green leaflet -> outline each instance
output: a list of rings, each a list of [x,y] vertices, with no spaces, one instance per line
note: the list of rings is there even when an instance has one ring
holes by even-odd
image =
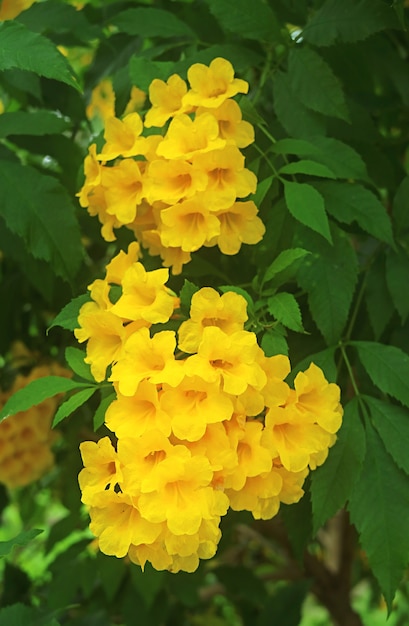
[[[409,228],[409,212],[407,209],[407,200],[409,193],[409,176],[406,176],[402,181],[396,192],[393,202],[392,212],[397,234],[405,234]]]
[[[40,110],[31,112],[23,111],[4,112],[0,117],[0,137],[3,138],[12,135],[44,135],[61,133],[69,128],[71,124],[67,120],[51,111],[45,110]]]
[[[388,346],[380,343],[367,341],[351,341],[350,345],[354,346],[358,352],[359,358],[363,366],[374,384],[383,392],[390,395],[398,400],[404,405],[409,407],[409,355],[404,352],[400,349],[394,346]]]
[[[101,400],[99,405],[94,414],[93,422],[93,426],[95,431],[97,430],[104,424],[106,411],[110,405],[116,398],[116,393],[108,391],[108,395],[103,395],[107,390],[101,390]]]
[[[190,27],[171,12],[157,8],[149,7],[139,7],[125,10],[117,14],[111,21],[119,30],[132,35],[141,35],[144,37],[159,37],[163,38],[174,37],[187,37],[191,39],[197,37]]]
[[[85,352],[81,349],[69,346],[65,351],[65,358],[69,366],[73,371],[76,374],[81,378],[95,383],[95,380],[92,375],[90,370],[90,366],[83,361],[86,356]]]
[[[59,326],[67,330],[74,331],[78,326],[78,317],[80,309],[84,303],[91,302],[89,294],[83,294],[70,301],[57,315],[49,327],[48,330],[54,327]]]
[[[102,36],[102,31],[100,27],[90,23],[86,18],[83,11],[79,11],[73,6],[68,5],[64,0],[54,0],[50,2],[35,3],[17,17],[17,21],[31,30],[42,34],[57,33],[59,34],[66,33],[73,35],[82,42],[87,43],[91,40]]]
[[[308,251],[301,248],[292,248],[287,250],[283,250],[274,260],[266,270],[261,283],[263,284],[273,279],[278,275],[284,272],[292,272],[291,276],[296,272],[301,260],[310,253]],[[288,274],[286,278],[288,280]]]
[[[402,324],[404,324],[409,313],[409,292],[408,287],[409,265],[409,257],[405,249],[398,247],[396,251],[389,249],[386,255],[386,281],[393,303],[401,318]]]
[[[293,367],[288,377],[288,381],[292,384],[298,372],[303,371],[306,371],[312,362],[322,369],[326,378],[330,382],[336,382],[337,376],[337,369],[335,361],[335,347],[331,347],[313,354],[303,359]]]
[[[360,417],[358,400],[356,397],[345,406],[342,426],[337,434],[337,440],[335,444],[330,450],[327,460],[311,474],[311,495],[313,519],[313,533],[315,534],[321,526],[341,508],[343,507],[348,498],[353,487],[360,476],[366,448],[365,433]]]
[[[51,264],[53,272],[69,282],[74,278],[82,262],[83,252],[79,228],[73,204],[65,188],[53,177],[44,175],[33,168],[8,161],[0,161],[0,213],[11,231],[23,238],[31,254],[38,259],[43,259]]]
[[[24,626],[29,624],[31,626],[59,626],[60,622],[55,619],[54,614],[60,612],[60,611],[47,614],[42,613],[39,609],[21,603],[17,603],[5,607],[0,610],[0,624],[6,626]]]
[[[304,332],[300,308],[293,294],[285,292],[280,292],[268,298],[268,311],[275,319],[288,328],[296,332]]]
[[[66,59],[52,43],[49,39],[31,31],[16,21],[9,20],[0,24],[0,71],[15,68],[31,71],[39,75],[65,83],[80,91],[80,88],[73,70]]]
[[[264,352],[267,357],[273,356],[279,354],[283,354],[287,356],[289,351],[287,342],[283,330],[281,330],[279,326],[267,329],[262,336],[260,344]]]
[[[132,82],[144,91],[148,92],[149,86],[154,79],[160,79],[166,81],[170,75],[174,73],[174,64],[166,61],[154,61],[145,57],[135,55],[131,57],[129,64],[129,72]]]
[[[189,317],[190,310],[191,300],[193,296],[200,288],[190,281],[184,278],[184,282],[179,294],[180,300],[180,307],[185,315]]]
[[[315,50],[304,46],[296,46],[290,50],[288,65],[288,74],[294,91],[302,103],[309,108],[319,113],[349,121],[349,115],[342,86],[329,65]]]
[[[317,46],[330,46],[338,41],[345,42],[353,42],[365,39],[374,33],[389,28],[399,28],[399,22],[393,8],[379,0],[344,0],[340,2],[336,0],[327,0],[307,24],[303,31],[303,39]]]
[[[280,168],[279,173],[281,175],[285,175],[304,174],[314,176],[329,178],[335,178],[334,173],[327,167],[323,164],[311,160],[305,159],[286,164]]]
[[[227,31],[241,35],[245,38],[250,39],[269,41],[280,41],[282,37],[279,24],[271,8],[261,0],[224,0],[221,2],[218,0],[208,0],[208,4],[212,13],[223,28]]]
[[[15,546],[23,546],[29,543],[30,541],[43,532],[43,530],[37,529],[32,529],[32,530],[20,532],[17,536],[10,540],[0,542],[0,557],[4,557],[9,555]]]
[[[330,242],[332,241],[323,199],[320,193],[313,187],[310,184],[285,181],[284,186],[285,201],[288,209],[295,219],[317,232]]]
[[[409,476],[398,467],[386,450],[378,434],[369,421],[366,421],[366,454],[359,480],[355,484],[349,499],[348,507],[352,521],[359,533],[361,545],[367,556],[371,568],[378,581],[390,610],[395,592],[409,559],[409,535],[405,522],[409,505]]]
[[[60,423],[64,419],[70,415],[78,408],[81,406],[97,391],[98,387],[94,386],[95,387],[87,387],[77,392],[72,395],[60,405],[54,417],[52,425],[54,427]]]
[[[385,269],[385,254],[380,254],[374,261],[368,270],[365,293],[366,307],[370,323],[374,331],[375,339],[379,339],[394,314],[394,309],[390,294],[386,280]]]
[[[297,277],[298,283],[308,294],[309,305],[312,316],[328,345],[335,344],[339,339],[347,321],[358,274],[358,267],[356,255],[347,236],[338,227],[332,227],[333,244],[332,246],[321,237],[312,232],[304,229],[298,243],[312,253],[300,267]]]

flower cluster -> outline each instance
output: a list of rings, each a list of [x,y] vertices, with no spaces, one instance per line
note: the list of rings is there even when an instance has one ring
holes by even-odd
[[[302,485],[308,473],[324,461],[342,421],[339,386],[327,382],[321,370],[313,364],[295,377],[293,389],[284,381],[290,371],[289,359],[282,355],[266,357],[254,333],[246,330],[247,312],[245,298],[231,291],[221,294],[209,287],[199,289],[192,297],[189,318],[182,321],[177,332],[161,328],[179,306],[178,300],[166,286],[167,269],[146,272],[138,260],[139,245],[135,241],[108,264],[105,279],[96,281],[90,286],[92,301],[82,306],[79,317],[80,328],[75,331],[78,341],[87,341],[87,359],[97,380],[101,380],[107,375],[117,395],[105,414],[105,424],[115,435],[115,447],[109,437],[80,444],[84,467],[79,476],[83,502],[89,507],[92,531],[98,538],[100,549],[106,554],[125,557],[142,566],[148,561],[157,569],[195,571],[200,560],[214,556],[221,535],[219,525],[228,508],[251,511],[255,519],[269,519],[278,512],[280,504],[297,502],[303,494]]]
[[[257,177],[244,166],[245,159],[240,149],[254,142],[254,128],[242,118],[241,109],[233,97],[248,90],[248,82],[235,78],[232,65],[226,59],[216,58],[207,66],[199,63],[191,66],[187,73],[190,86],[176,73],[165,82],[158,79],[153,80],[149,89],[151,105],[144,118],[135,111],[125,114],[121,120],[113,115],[105,118],[104,144],[100,152],[93,143],[84,162],[85,182],[79,194],[79,203],[102,223],[101,233],[106,241],[115,240],[114,229],[125,226],[133,231],[137,240],[153,255],[160,255],[164,265],[177,274],[191,258],[191,253],[204,246],[218,246],[222,253],[234,256],[243,244],[254,244],[260,241],[265,231],[254,202],[245,198],[256,191]],[[158,129],[144,134],[144,129]]]
[[[36,480],[52,467],[54,459],[51,447],[58,435],[55,431],[51,431],[51,422],[57,408],[59,397],[55,396],[3,420],[0,424],[0,482],[11,488],[24,486]],[[6,391],[0,392],[0,409],[10,397],[33,380],[50,375],[69,376],[70,372],[55,363],[44,365],[38,365],[33,368],[29,375],[18,374],[11,388]]]

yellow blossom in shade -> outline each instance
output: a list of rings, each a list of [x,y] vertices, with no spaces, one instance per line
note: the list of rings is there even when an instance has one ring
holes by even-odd
[[[99,221],[102,225],[101,230],[101,234],[104,240],[110,242],[116,239],[113,229],[118,228],[122,225],[118,220],[115,215],[108,214],[105,190],[101,185],[99,185],[94,187],[87,197],[87,211],[92,216],[97,216]]]
[[[279,496],[282,503],[287,504],[292,504],[298,502],[304,494],[302,487],[308,474],[308,469],[306,468],[298,472],[285,470],[287,469],[278,465],[275,470],[280,474],[283,482]]]
[[[84,466],[78,477],[80,488],[82,492],[82,501],[87,504],[92,504],[93,499],[95,494],[105,490],[109,486],[113,489],[114,485],[122,479],[122,473],[115,449],[109,437],[105,437],[96,442],[90,441],[86,441],[80,444],[80,450]]]
[[[257,475],[247,477],[244,485],[240,490],[230,489],[226,489],[226,494],[229,498],[231,508],[236,511],[245,510],[252,512],[254,519],[270,519],[277,514],[280,506],[280,500],[279,495],[282,489],[283,481],[279,472],[274,466],[268,471]]]
[[[186,252],[192,252],[198,250],[207,241],[218,236],[220,229],[220,224],[218,219],[207,208],[203,201],[199,198],[195,197],[181,202],[161,211],[160,216],[161,224],[159,228],[162,245],[166,247],[179,247]]]
[[[188,263],[191,259],[191,255],[190,252],[183,251],[181,247],[166,247],[161,244],[161,241],[159,231],[155,230],[146,230],[141,233],[141,237],[142,245],[148,248],[151,255],[160,255],[163,261],[163,266],[172,268],[172,274],[176,275],[181,273],[184,264]]]
[[[174,310],[175,299],[165,286],[169,276],[169,271],[164,268],[147,272],[142,264],[138,262],[131,265],[125,272],[122,281],[122,294],[117,302],[110,310],[114,314],[126,319],[135,320],[144,320],[151,324],[168,322]]]
[[[185,377],[181,383],[175,388],[163,388],[160,399],[160,405],[166,414],[170,416],[172,432],[179,440],[196,441],[204,435],[208,424],[219,422],[230,419],[233,412],[233,404],[230,398],[221,392],[218,385],[208,383],[196,377]]]
[[[143,129],[143,123],[139,114],[135,112],[127,115],[121,120],[115,117],[110,117],[105,120],[105,128],[104,137],[106,142],[102,149],[101,153],[96,156],[101,160],[106,161],[112,160],[121,155],[124,157],[130,157],[144,154],[145,146],[145,138],[140,136]]]
[[[134,241],[129,244],[127,252],[121,251],[106,265],[106,275],[105,280],[107,283],[111,283],[121,285],[125,272],[135,263],[136,263],[141,256],[140,246],[138,242]]]
[[[169,204],[173,204],[184,198],[189,198],[206,188],[208,181],[207,174],[200,168],[194,166],[188,162],[180,160],[176,161],[156,160],[150,163],[147,170],[147,197],[149,202],[163,201]]]
[[[314,420],[324,429],[328,432],[333,434],[340,428],[342,421],[343,410],[340,404],[340,390],[339,386],[333,383],[328,383],[321,369],[312,362],[308,369],[304,372],[299,372],[294,381],[294,385],[296,393],[296,403],[298,411],[309,416],[313,416]]]
[[[168,383],[172,386],[177,386],[181,381],[184,375],[182,361],[175,361],[174,352],[176,345],[175,333],[171,331],[160,331],[151,338],[148,328],[141,328],[128,337],[124,345],[118,361],[112,367],[111,381],[117,382],[120,393],[126,396],[133,396],[141,380],[148,379],[154,384]]]
[[[238,254],[242,244],[255,244],[261,241],[265,233],[265,227],[261,219],[257,216],[258,210],[253,201],[244,201],[236,202],[230,207],[216,213],[217,217],[220,222],[220,233],[215,241],[210,243],[214,244],[217,242],[218,247],[223,254],[230,255]]]
[[[98,117],[104,121],[111,117],[115,117],[115,93],[113,89],[111,78],[105,78],[92,90],[90,102],[86,108],[86,114],[89,120]]]
[[[243,488],[248,477],[254,477],[270,471],[272,466],[272,460],[275,455],[270,448],[265,446],[262,439],[263,429],[263,423],[253,420],[247,420],[242,427],[242,431],[239,435],[237,446],[238,465],[232,473],[225,478],[225,489],[233,489],[237,491]]]
[[[108,428],[115,433],[118,438],[129,437],[138,437],[150,430],[158,430],[168,437],[171,432],[171,417],[164,409],[159,401],[157,386],[147,381],[141,381],[134,396],[124,396],[118,392],[117,399],[110,404],[105,415],[105,423]]]
[[[235,396],[245,392],[249,384],[258,389],[263,388],[266,382],[266,376],[264,372],[255,360],[259,349],[255,334],[245,331],[238,331],[229,335],[225,334],[220,328],[211,326],[204,329],[201,343],[198,348],[198,353],[187,358],[185,364],[186,375],[197,375],[209,382],[220,382],[224,391]]]
[[[230,208],[237,198],[243,198],[256,191],[257,183],[257,179],[254,173],[244,167],[244,157],[235,145],[226,145],[223,149],[213,150],[193,156],[193,164],[207,173],[208,179],[208,184],[203,195],[206,202],[211,211],[218,211]]]
[[[89,204],[89,195],[93,193],[94,188],[101,184],[101,165],[96,156],[96,144],[92,144],[88,150],[88,154],[84,160],[84,167],[85,181],[83,186],[78,194],[80,205],[86,208]]]
[[[167,570],[171,570],[173,561],[173,559],[166,550],[163,539],[166,533],[164,529],[158,539],[150,544],[142,543],[138,545],[130,545],[128,556],[131,561],[132,562],[140,566],[143,572],[146,562],[150,562],[153,568],[158,571]],[[162,526],[166,526],[163,523]]]
[[[146,127],[156,126],[161,127],[172,117],[176,115],[190,110],[191,107],[182,105],[182,98],[187,92],[187,86],[184,80],[178,75],[174,74],[165,82],[159,79],[154,79],[151,83],[149,89],[149,96],[152,106],[146,113],[144,122]]]
[[[132,112],[136,112],[140,111],[143,107],[146,99],[146,93],[142,90],[137,87],[134,84],[131,88],[130,97],[128,102],[125,108],[124,113],[125,116]]]
[[[157,148],[157,155],[169,159],[178,159],[189,160],[195,155],[213,150],[222,149],[227,142],[219,137],[219,127],[216,119],[211,114],[205,113],[200,116],[192,120],[188,115],[182,114],[175,117],[170,124],[164,139]]]
[[[328,448],[320,451],[321,452],[314,453],[310,455],[309,468],[312,470],[314,470],[319,466],[323,464],[328,457],[329,449],[335,443],[336,439],[336,435],[332,435],[329,440]]]
[[[141,203],[143,196],[143,179],[142,170],[144,166],[144,162],[138,162],[131,159],[126,159],[111,167],[104,167],[101,174],[101,179],[105,192],[106,208],[106,212],[114,217],[122,224],[129,224],[135,219],[138,205]]]
[[[230,334],[239,330],[243,330],[244,324],[248,320],[247,311],[247,302],[242,296],[234,292],[227,292],[221,295],[211,287],[205,287],[193,294],[190,309],[190,319],[182,323],[178,332],[178,346],[181,351],[188,353],[192,353],[196,352],[201,341],[204,328],[211,326],[218,326],[225,334]]]
[[[0,4],[0,21],[6,20],[13,19],[19,15],[23,11],[29,8],[37,0],[3,0]]]
[[[177,535],[184,534],[191,535],[198,532],[203,519],[210,519],[226,514],[228,506],[228,500],[224,493],[215,490],[210,486],[213,474],[209,461],[206,457],[192,456],[187,448],[183,446],[175,446],[172,454],[162,461],[158,463],[143,483],[141,490],[142,494],[139,499],[139,508],[142,516],[149,521],[157,523],[166,521],[169,531]]]
[[[219,126],[219,136],[226,140],[228,144],[232,143],[239,148],[244,148],[254,142],[254,128],[249,122],[242,120],[242,115],[240,107],[235,100],[227,99],[216,109],[209,109],[202,107],[198,108],[196,112],[196,117],[206,112],[211,112],[218,122]]]
[[[187,105],[208,107],[209,108],[217,108],[227,99],[239,93],[248,93],[248,82],[240,79],[234,78],[234,69],[230,62],[225,59],[219,57],[212,60],[209,67],[200,63],[193,64],[188,70],[187,74],[191,89],[188,92],[183,98],[183,103]]]

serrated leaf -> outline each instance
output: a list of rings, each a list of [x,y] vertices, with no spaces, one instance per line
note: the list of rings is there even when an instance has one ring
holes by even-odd
[[[12,135],[37,135],[58,134],[70,128],[70,122],[51,111],[43,110],[29,112],[23,111],[4,112],[0,117],[0,137],[3,138]]]
[[[279,331],[279,329],[272,328],[266,330],[263,335],[261,341],[260,345],[264,352],[267,357],[274,356],[278,354],[282,354],[287,356],[289,352],[288,345],[285,337],[282,332]]]
[[[299,261],[311,253],[310,252],[301,248],[291,248],[281,252],[266,270],[263,279],[263,284],[269,281],[282,272],[293,267],[298,267]]]
[[[295,139],[289,138],[283,139],[273,144],[272,149],[275,153],[282,154],[295,154],[301,157],[308,157],[328,167],[334,174],[338,178],[368,180],[368,176],[365,163],[360,155],[349,145],[339,140],[332,137],[315,136],[308,139]]]
[[[282,38],[280,30],[280,26],[271,8],[260,0],[222,0],[207,0],[210,10],[225,31],[241,35],[243,38],[267,41],[276,41]]]
[[[100,403],[94,415],[93,422],[93,426],[95,431],[97,430],[104,424],[106,411],[111,403],[116,399],[116,395],[114,392],[110,392],[107,396],[102,398]]]
[[[374,237],[391,245],[394,246],[394,242],[392,230],[391,221],[384,206],[375,194],[361,185],[356,183],[350,184],[345,182],[322,181],[312,183],[315,188],[320,192],[324,199],[325,205],[327,212],[341,222],[349,224],[356,222],[361,228]]]
[[[337,434],[337,440],[334,446],[330,449],[328,457],[323,465],[317,468],[311,475],[311,495],[313,518],[313,533],[315,534],[321,526],[341,508],[345,505],[355,483],[359,478],[365,455],[366,444],[364,428],[360,419],[358,398],[354,398],[345,406],[342,426]]]
[[[306,159],[293,162],[289,163],[281,167],[279,171],[279,175],[290,175],[303,174],[328,178],[335,178],[335,175],[326,165]]]
[[[304,46],[296,46],[290,51],[288,63],[288,72],[294,90],[303,104],[315,112],[349,121],[349,115],[341,83],[327,63],[315,50]]]
[[[332,227],[333,242],[332,246],[323,239],[318,237],[311,231],[305,231],[302,235],[300,244],[311,250],[311,254],[300,267],[297,277],[299,284],[308,294],[309,307],[313,318],[324,337],[328,345],[337,343],[347,321],[358,274],[358,266],[356,254],[348,237],[339,228]]]
[[[399,247],[396,251],[391,249],[387,250],[386,259],[386,280],[389,292],[392,298],[393,303],[401,318],[403,325],[409,313],[409,292],[408,287],[409,265],[409,257],[405,250]]]
[[[114,25],[121,31],[133,35],[141,35],[144,37],[159,37],[163,38],[172,37],[183,37],[196,38],[195,34],[189,26],[175,15],[169,11],[157,8],[149,7],[139,7],[137,8],[131,8],[121,12],[114,16],[110,23]]]
[[[329,46],[339,41],[348,43],[363,40],[375,33],[390,28],[399,28],[399,23],[392,7],[379,0],[342,0],[327,0],[307,24],[303,31],[303,39],[317,46]]]
[[[0,421],[13,415],[21,411],[24,411],[40,403],[44,400],[52,397],[58,394],[62,393],[86,386],[88,387],[88,384],[76,382],[68,378],[56,376],[47,376],[33,380],[28,384],[14,393],[7,401],[0,412]]]
[[[77,10],[75,7],[68,4],[63,0],[53,0],[55,1],[44,3],[35,3],[29,9],[18,15],[17,21],[23,24],[32,31],[44,34],[51,33],[68,33],[78,39],[89,44],[90,40],[100,38],[102,35],[101,29],[97,26],[89,22],[85,16],[85,12]]]
[[[409,412],[406,408],[389,403],[370,396],[362,396],[369,409],[370,414],[374,424],[384,444],[386,449],[400,468],[409,474],[409,459],[407,442],[409,441]]]
[[[78,326],[78,314],[83,304],[91,301],[89,294],[84,294],[75,298],[68,303],[53,320],[52,324],[48,328],[48,332],[52,327],[58,326],[70,331],[74,331]]]
[[[367,440],[366,453],[360,478],[356,483],[349,499],[348,507],[352,521],[359,533],[361,546],[365,552],[372,570],[379,583],[390,610],[395,592],[409,559],[409,536],[405,522],[409,506],[409,476],[399,469],[387,452],[378,434],[369,421],[366,424],[366,436]]]
[[[66,59],[49,39],[31,31],[23,25],[13,20],[0,23],[0,71],[15,68],[30,71],[42,76],[66,83],[79,91],[81,90],[74,71]]]
[[[385,258],[383,254],[378,254],[370,267],[369,266],[366,282],[365,297],[368,316],[375,335],[375,339],[379,339],[392,317],[394,313],[394,309],[386,280]]]
[[[37,536],[43,532],[43,530],[37,529],[30,529],[32,530],[24,531],[20,532],[16,537],[7,541],[0,541],[0,557],[4,557],[10,554],[15,546],[24,546]]]
[[[84,351],[78,348],[72,347],[71,346],[66,348],[65,353],[65,358],[69,366],[73,371],[76,374],[81,378],[95,383],[95,380],[91,373],[90,365],[84,362],[84,358],[86,355]]]
[[[268,299],[268,310],[271,315],[284,326],[296,332],[304,332],[300,308],[293,294],[284,292],[279,292]]]
[[[53,420],[52,427],[54,427],[60,423],[64,419],[70,415],[78,408],[81,406],[97,391],[98,387],[87,387],[77,392],[72,395],[60,405],[55,415]]]
[[[136,85],[145,92],[148,92],[151,82],[156,78],[166,81],[171,75],[175,73],[175,64],[167,61],[154,61],[145,57],[135,55],[131,57],[129,64],[129,72],[132,83]]]
[[[313,187],[309,184],[284,181],[284,192],[286,204],[289,211],[295,219],[317,232],[330,242],[332,241],[328,220],[325,210],[324,201],[320,193]]]
[[[75,209],[65,188],[53,177],[44,175],[30,167],[10,162],[0,161],[0,213],[11,231],[23,238],[31,254],[35,257],[49,262],[55,273],[69,282],[74,278],[81,264],[83,252],[79,227],[75,214]]]
[[[354,346],[358,352],[359,357],[362,364],[375,386],[385,393],[393,397],[409,408],[409,355],[397,347],[374,342],[364,341],[351,341],[350,344]]]

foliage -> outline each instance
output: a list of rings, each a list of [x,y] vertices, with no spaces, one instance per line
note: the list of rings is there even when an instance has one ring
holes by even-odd
[[[12,4],[5,0],[0,3],[0,288],[1,419],[12,420],[14,415],[66,392],[53,419],[60,433],[54,444],[56,463],[51,471],[32,484],[1,492],[3,573],[0,624],[64,624],[105,626],[135,624],[135,605],[141,624],[212,624],[221,626],[331,623],[382,623],[388,611],[396,624],[407,609],[409,545],[404,523],[408,514],[409,470],[406,447],[409,419],[409,300],[407,281],[409,266],[408,157],[409,103],[407,1],[364,0],[156,0],[42,0]],[[292,365],[289,383],[313,362],[323,370],[328,381],[339,384],[344,412],[343,424],[325,462],[309,475],[301,501],[283,507],[274,519],[255,521],[248,512],[231,512],[221,520],[222,537],[217,555],[191,573],[158,571],[99,553],[95,546],[77,482],[81,464],[78,444],[110,435],[103,418],[114,398],[110,382],[96,382],[74,336],[81,307],[92,300],[86,287],[102,277],[109,262],[135,238],[129,229],[117,229],[109,242],[101,238],[99,221],[80,206],[77,196],[84,182],[83,163],[92,142],[102,151],[106,117],[149,108],[142,94],[154,80],[185,73],[194,62],[208,64],[219,56],[231,62],[239,79],[249,82],[249,94],[235,95],[246,121],[255,127],[255,141],[243,149],[247,168],[258,177],[257,191],[250,196],[267,231],[259,244],[242,246],[235,254],[223,254],[215,247],[200,247],[166,285],[180,297],[180,320],[187,319],[192,298],[203,286],[223,292],[235,291],[247,300],[247,330],[255,334],[266,355],[288,354]],[[15,384],[37,367],[58,361],[72,372],[37,378],[17,391]],[[161,259],[144,251],[142,262],[148,272],[161,268]],[[16,355],[15,342],[24,342],[29,356]],[[329,612],[314,619],[319,603]]]

